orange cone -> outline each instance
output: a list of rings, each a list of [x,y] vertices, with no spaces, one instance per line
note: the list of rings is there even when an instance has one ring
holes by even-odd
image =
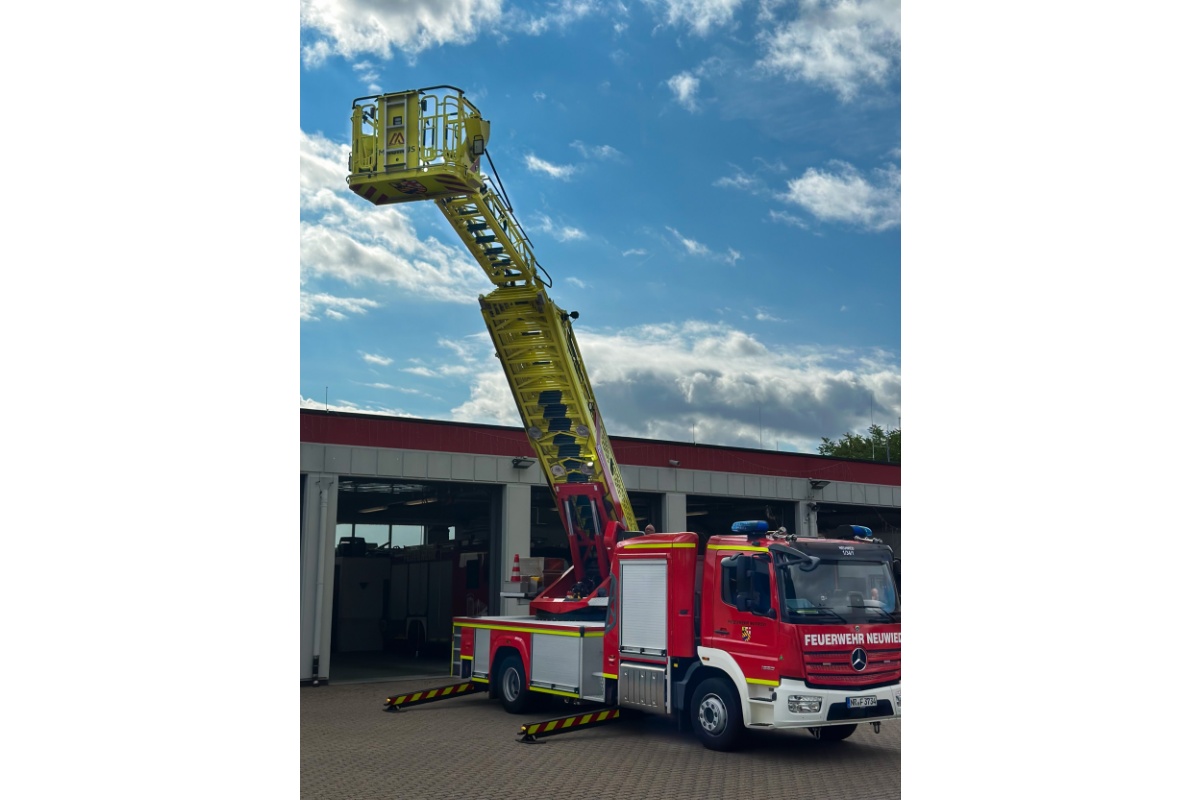
[[[519,554],[514,554],[514,559],[512,568],[510,581],[519,583],[521,579],[519,561]]]

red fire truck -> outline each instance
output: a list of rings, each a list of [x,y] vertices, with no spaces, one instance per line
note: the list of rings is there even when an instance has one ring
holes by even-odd
[[[604,610],[603,620],[559,620],[550,615],[455,618],[454,673],[485,686],[513,713],[525,713],[535,692],[672,717],[688,723],[706,746],[719,750],[733,749],[745,729],[807,729],[821,739],[844,740],[860,722],[874,723],[900,717],[900,613],[890,547],[865,537],[846,540],[799,538],[768,533],[765,521],[735,524],[745,534],[711,537],[702,551],[696,533],[663,533],[630,538],[616,543],[608,592],[589,602]]]
[[[434,200],[496,289],[479,299],[482,313],[532,445],[556,502],[570,546],[570,564],[557,580],[527,594],[528,616],[454,617],[452,671],[460,683],[388,699],[385,708],[393,710],[485,689],[511,712],[526,713],[535,694],[555,696],[595,709],[521,728],[526,739],[616,721],[622,708],[673,716],[693,729],[708,748],[731,750],[746,729],[807,729],[821,739],[842,740],[860,724],[900,717],[900,624],[898,570],[890,549],[861,527],[845,539],[796,538],[756,520],[735,524],[732,534],[702,539],[690,532],[630,536],[637,526],[571,326],[578,314],[561,311],[545,293],[549,284],[498,180],[481,172],[491,125],[456,87],[438,86],[353,100],[348,188],[375,205]]]

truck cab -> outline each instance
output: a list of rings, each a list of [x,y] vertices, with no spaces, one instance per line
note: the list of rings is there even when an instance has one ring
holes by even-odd
[[[704,742],[720,750],[733,746],[739,732],[733,728],[808,728],[817,738],[840,739],[850,735],[858,723],[900,717],[900,601],[890,548],[874,539],[808,539],[752,534],[745,536],[714,536],[708,541],[704,559],[697,654],[703,667],[723,671],[728,697],[713,691],[692,704],[693,726]]]

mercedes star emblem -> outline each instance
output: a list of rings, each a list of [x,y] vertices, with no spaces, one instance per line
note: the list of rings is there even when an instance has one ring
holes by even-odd
[[[857,648],[851,653],[850,663],[854,670],[858,671],[862,671],[865,667],[867,663],[867,656],[866,651],[862,648]]]

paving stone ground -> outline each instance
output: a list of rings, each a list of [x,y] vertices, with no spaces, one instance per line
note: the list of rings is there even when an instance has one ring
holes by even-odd
[[[533,745],[518,743],[520,725],[573,713],[573,708],[555,703],[526,715],[511,715],[484,693],[461,696],[395,713],[382,711],[385,697],[447,684],[447,678],[301,687],[301,798],[308,800],[371,800],[375,798],[426,800],[576,798],[580,800],[666,800],[704,798],[863,800],[892,800],[901,797],[900,721],[885,722],[879,735],[863,724],[842,744],[821,743],[804,732],[751,732],[739,753],[719,753],[705,749],[690,732],[677,732],[674,722],[665,718],[627,715],[618,724],[548,737]]]

